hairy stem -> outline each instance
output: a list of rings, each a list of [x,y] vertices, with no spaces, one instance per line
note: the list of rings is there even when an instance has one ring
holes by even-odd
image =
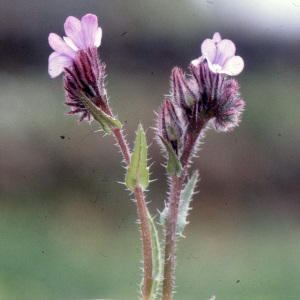
[[[183,180],[181,180],[185,175],[180,178],[173,174],[171,185],[171,191],[169,201],[167,223],[165,237],[165,251],[164,270],[163,289],[162,296],[162,300],[167,300],[172,299],[172,295],[174,279],[175,257],[176,235],[176,228],[177,222],[178,208],[182,186]]]
[[[170,195],[168,205],[169,210],[168,211],[165,238],[165,251],[164,272],[163,287],[162,296],[162,300],[171,300],[172,296],[174,280],[175,261],[176,239],[176,229],[178,213],[178,209],[181,193],[183,186],[184,181],[187,173],[187,169],[189,164],[198,139],[203,128],[205,124],[205,120],[199,120],[195,126],[194,130],[191,130],[188,134],[181,159],[181,163],[183,168],[183,174],[178,178],[175,173],[172,177]]]
[[[115,136],[116,139],[119,145],[125,160],[128,167],[130,165],[131,157],[131,155],[125,139],[122,133],[121,129],[117,128],[113,128],[112,131]]]
[[[136,197],[141,228],[143,247],[144,265],[143,288],[142,292],[143,300],[149,299],[151,292],[153,280],[152,277],[152,253],[151,236],[149,223],[148,216],[148,211],[146,205],[146,203],[142,189],[140,187],[136,187],[134,192]]]
[[[143,260],[144,268],[143,281],[142,300],[148,300],[151,294],[152,286],[153,282],[152,273],[153,262],[152,261],[152,253],[151,234],[149,221],[148,216],[148,212],[144,195],[143,191],[141,187],[136,187],[134,191],[135,196],[137,203],[139,218],[141,226],[141,231],[143,247]],[[112,131],[121,149],[123,155],[126,162],[127,166],[129,166],[131,161],[131,155],[124,137],[122,133],[121,129],[116,128],[112,128]]]

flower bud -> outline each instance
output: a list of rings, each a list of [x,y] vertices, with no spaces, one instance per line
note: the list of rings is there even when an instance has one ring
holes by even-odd
[[[196,93],[194,91],[194,87],[195,89],[193,82],[188,81],[180,68],[176,67],[172,70],[171,80],[171,84],[172,88],[171,93],[174,103],[176,103],[183,111],[187,117],[190,117],[192,109],[197,99]]]
[[[220,132],[223,131],[231,131],[241,120],[241,115],[244,108],[245,104],[243,100],[239,98],[239,93],[238,91],[239,87],[237,83],[234,79],[229,80],[225,79],[220,85],[218,89],[219,91],[219,100],[217,105],[213,109],[214,114],[215,118],[212,123],[212,124],[216,131]]]
[[[160,110],[158,118],[158,134],[166,141],[170,144],[172,148],[177,155],[182,145],[182,141],[181,138],[183,134],[183,127],[177,114],[174,106],[170,100],[166,98]]]

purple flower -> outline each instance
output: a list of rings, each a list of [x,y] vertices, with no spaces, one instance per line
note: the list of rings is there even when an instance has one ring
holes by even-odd
[[[102,29],[98,25],[98,21],[96,16],[92,14],[88,14],[82,17],[81,21],[76,18],[72,16],[68,17],[64,25],[65,32],[67,36],[62,38],[54,33],[50,33],[48,40],[50,45],[54,51],[49,57],[49,63],[48,72],[50,77],[54,78],[58,76],[63,72],[65,68],[71,67],[72,63],[76,56],[79,50],[86,50],[93,47],[99,47],[101,43],[102,33]]]
[[[209,121],[217,132],[226,131],[231,131],[241,120],[242,113],[245,103],[240,97],[238,83],[233,79],[228,78],[225,74],[215,74],[210,70],[207,62],[202,60],[196,67],[191,63],[190,68],[192,72],[192,76],[191,80],[194,81],[194,85],[198,87],[198,99],[197,103],[198,109],[198,113],[195,117],[199,118],[197,122]]]
[[[191,62],[196,66],[203,60],[206,59],[210,70],[214,73],[222,73],[233,76],[237,75],[241,73],[244,67],[244,63],[243,59],[239,56],[235,56],[236,49],[234,43],[230,40],[224,39],[223,41],[219,33],[215,33],[212,39],[207,39],[202,43],[201,48],[202,56],[198,59]]]

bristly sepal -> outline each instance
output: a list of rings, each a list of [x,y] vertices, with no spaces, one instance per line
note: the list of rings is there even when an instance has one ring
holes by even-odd
[[[106,133],[111,134],[111,129],[116,128],[121,128],[121,123],[116,119],[108,115],[95,105],[93,101],[87,97],[86,97],[84,93],[78,91],[78,96],[86,109],[92,115],[94,119],[100,123],[103,129]]]
[[[183,170],[181,163],[175,152],[167,141],[162,138],[164,137],[159,136],[160,139],[166,150],[168,154],[168,160],[167,167],[166,169],[169,175],[172,176],[175,174],[179,178],[181,177]]]

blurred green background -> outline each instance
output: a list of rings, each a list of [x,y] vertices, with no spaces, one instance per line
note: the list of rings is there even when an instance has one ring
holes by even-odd
[[[64,115],[62,78],[50,79],[47,73],[47,59],[52,51],[47,43],[48,33],[53,32],[63,35],[63,23],[70,14],[80,18],[87,13],[95,13],[103,30],[103,41],[98,53],[107,65],[107,86],[113,110],[125,125],[125,131],[131,146],[137,126],[141,120],[146,129],[152,166],[151,179],[159,179],[150,185],[147,197],[151,213],[156,215],[156,208],[161,209],[166,198],[167,186],[162,165],[164,160],[153,137],[154,113],[169,90],[169,78],[172,67],[177,65],[188,71],[188,62],[200,56],[200,43],[218,30],[223,37],[235,41],[238,55],[245,59],[245,71],[237,78],[246,107],[241,125],[231,133],[218,134],[209,130],[201,150],[192,167],[200,169],[201,179],[185,233],[186,239],[181,239],[178,243],[175,300],[206,299],[215,294],[219,300],[279,300],[300,299],[300,135],[300,53],[300,1],[279,0],[275,1],[170,0],[90,1],[2,0],[0,12],[0,286],[0,299],[96,299],[103,298],[119,300],[138,299],[137,292],[141,277],[142,250],[135,206],[123,185],[116,183],[124,180],[125,169],[120,165],[121,156],[112,138],[99,132],[96,123],[77,125],[77,118]]]

